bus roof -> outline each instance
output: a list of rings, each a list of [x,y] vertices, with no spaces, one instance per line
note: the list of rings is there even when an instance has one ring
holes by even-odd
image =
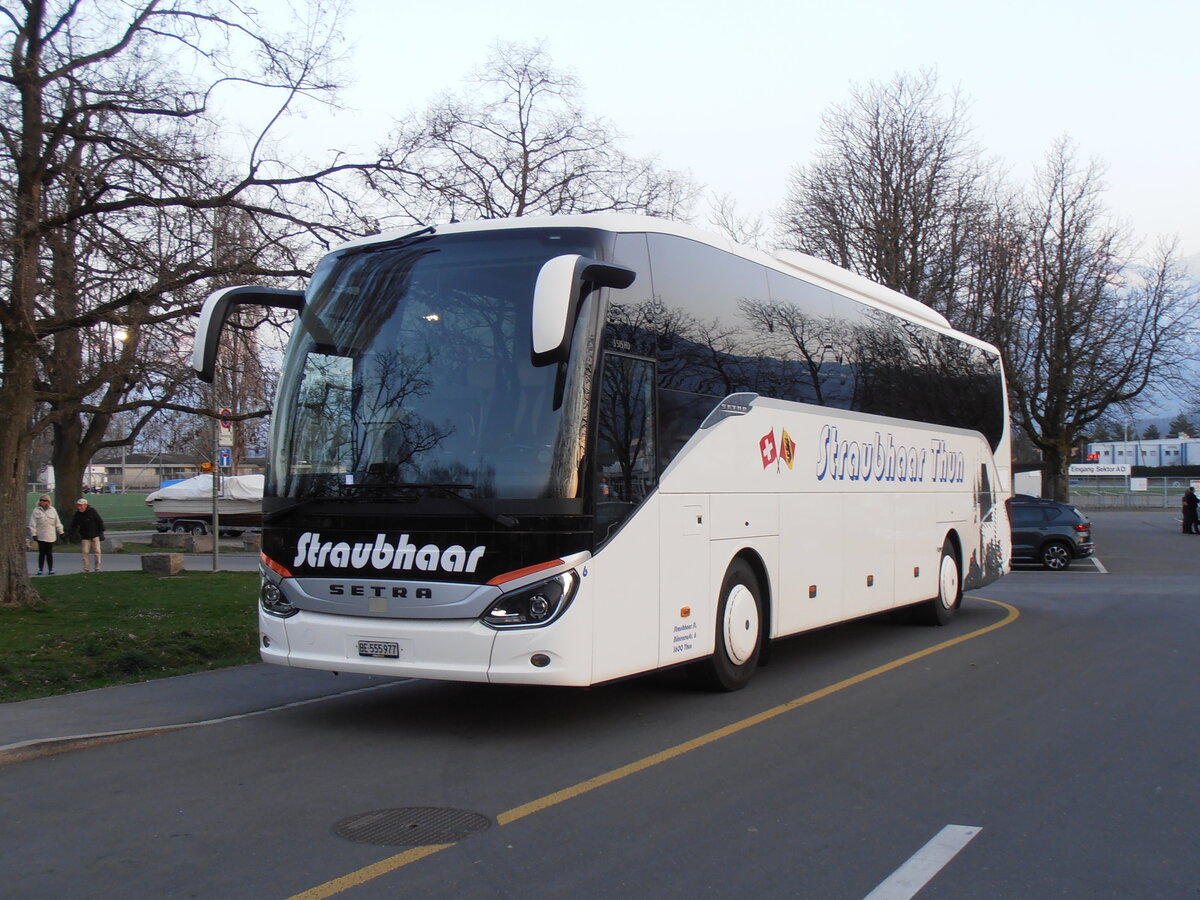
[[[777,250],[772,254],[738,244],[730,239],[687,224],[665,219],[626,213],[595,213],[555,216],[539,216],[467,221],[433,226],[436,234],[451,234],[525,228],[589,228],[615,232],[668,234],[696,241],[734,254],[789,275],[797,275],[843,294],[915,320],[933,328],[952,332],[994,352],[990,345],[956,331],[943,315],[921,302],[826,261],[792,250]],[[390,240],[427,228],[427,226],[392,230],[350,242],[342,248],[362,246]]]

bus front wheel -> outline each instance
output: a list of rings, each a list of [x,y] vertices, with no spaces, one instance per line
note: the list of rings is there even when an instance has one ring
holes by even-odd
[[[757,667],[762,649],[762,603],[759,585],[751,567],[742,559],[735,559],[729,566],[722,582],[715,624],[715,643],[713,655],[699,663],[694,671],[703,686],[712,690],[729,691],[739,690],[748,684]]]

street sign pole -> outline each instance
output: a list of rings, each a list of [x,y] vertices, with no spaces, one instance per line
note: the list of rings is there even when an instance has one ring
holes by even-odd
[[[215,572],[219,571],[219,506],[220,480],[220,468],[218,464],[221,440],[222,422],[216,416],[213,420],[213,430],[212,479],[211,483],[212,493],[212,527],[211,531],[212,547],[212,570]],[[226,410],[220,410],[222,415]]]

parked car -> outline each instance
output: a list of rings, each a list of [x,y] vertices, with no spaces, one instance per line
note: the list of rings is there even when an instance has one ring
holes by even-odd
[[[1073,559],[1089,558],[1094,552],[1090,521],[1076,508],[1068,504],[1023,495],[1009,500],[1007,505],[1011,529],[1013,562],[1037,562],[1049,570],[1059,571],[1067,569]]]

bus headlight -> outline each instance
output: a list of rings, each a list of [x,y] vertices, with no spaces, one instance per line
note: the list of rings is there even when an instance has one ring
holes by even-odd
[[[295,615],[300,610],[292,604],[278,586],[267,581],[262,588],[260,598],[262,609],[268,614],[282,618],[286,618]]]
[[[485,624],[495,628],[536,627],[548,624],[560,616],[570,604],[576,592],[580,579],[573,570],[505,595],[491,605],[481,618]]]

